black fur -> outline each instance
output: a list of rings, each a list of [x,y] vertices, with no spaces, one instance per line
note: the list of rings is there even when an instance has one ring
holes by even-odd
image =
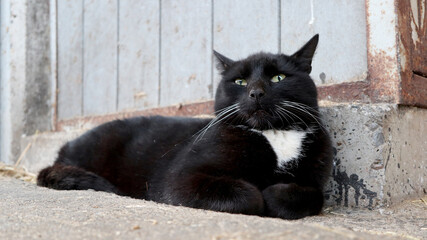
[[[316,87],[309,76],[312,58],[318,41],[318,34],[292,56],[280,54],[259,53],[239,61],[234,61],[214,51],[223,78],[217,89],[215,107],[218,116],[214,119],[176,118],[156,116],[118,120],[101,125],[63,146],[54,165],[41,171],[38,177],[38,185],[58,189],[91,189],[110,192],[170,204],[219,211],[293,219],[318,214],[323,206],[323,187],[330,173],[332,157],[329,136],[322,127],[318,111]],[[302,146],[302,154],[282,167],[278,167],[277,155],[262,131],[271,130],[298,130],[306,133]],[[271,82],[272,77],[282,73],[287,77],[279,82]],[[236,84],[236,79],[244,79],[248,85],[243,86]]]

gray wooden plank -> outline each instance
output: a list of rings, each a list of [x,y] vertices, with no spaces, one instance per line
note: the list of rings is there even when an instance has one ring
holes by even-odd
[[[51,86],[50,97],[50,113],[51,111],[50,128],[51,130],[55,130],[57,118],[58,118],[57,113],[57,88],[58,90],[57,81],[57,71],[58,73],[57,64],[57,27],[58,29],[57,22],[57,0],[49,0],[49,4],[50,4],[49,8],[50,28],[50,60],[51,58],[50,65],[50,82]]]
[[[202,100],[211,98],[211,82],[212,52],[211,48],[212,42],[212,26],[211,17],[212,5],[210,0],[191,1],[181,0],[166,0],[161,2],[161,71],[160,106],[169,105],[184,102],[188,102]]]
[[[279,29],[278,25],[279,17],[279,0],[267,0],[263,1],[253,0],[242,1],[218,0],[214,0],[214,49],[228,57],[235,60],[246,57],[250,54],[262,51],[276,53],[279,51]],[[216,87],[220,78],[218,71],[215,68],[214,79],[214,84]]]
[[[282,21],[281,25],[282,53],[291,54],[297,50],[316,33],[320,34],[319,44],[313,62],[313,69],[311,75],[317,85],[326,84],[331,84],[352,81],[365,80],[367,76],[367,71],[366,24],[365,1],[341,0],[332,0],[328,1],[318,0],[282,0],[281,9]]]
[[[83,109],[84,115],[104,114],[116,111],[117,97],[117,37],[118,21],[117,17],[118,9],[118,5],[117,0],[85,0],[84,7],[84,67]]]
[[[157,106],[158,101],[159,58],[159,1],[133,0],[119,1],[119,78],[118,101],[118,110],[124,110],[139,109]]]
[[[57,45],[58,77],[58,96],[57,100],[58,120],[66,119],[82,115],[82,82],[83,58],[82,53],[83,43],[82,39],[83,29],[82,23],[83,17],[83,4],[82,0],[62,0],[57,2]]]

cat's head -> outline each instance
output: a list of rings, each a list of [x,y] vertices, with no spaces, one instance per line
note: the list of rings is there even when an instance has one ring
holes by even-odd
[[[214,51],[222,77],[217,89],[215,101],[215,109],[218,119],[238,125],[245,125],[258,130],[300,128],[305,129],[318,123],[318,111],[316,86],[310,76],[312,59],[318,42],[318,35],[316,35],[299,50],[290,56],[283,54],[258,53],[241,60],[234,61]]]

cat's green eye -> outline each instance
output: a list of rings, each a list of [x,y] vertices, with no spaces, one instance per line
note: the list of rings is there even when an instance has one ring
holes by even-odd
[[[243,79],[236,79],[235,82],[236,84],[242,86],[246,86],[247,85],[247,81]]]
[[[271,82],[272,82],[276,83],[281,81],[285,79],[287,77],[283,74],[278,74],[280,75],[275,75],[277,76],[272,77]]]

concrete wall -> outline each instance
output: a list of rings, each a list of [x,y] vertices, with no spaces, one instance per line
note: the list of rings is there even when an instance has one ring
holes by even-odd
[[[425,181],[427,177],[427,126],[427,109],[406,107],[388,104],[379,104],[377,105],[345,105],[325,107],[322,111],[334,144],[335,152],[334,167],[327,192],[328,204],[346,207],[377,208],[395,204],[410,197],[423,196],[427,193],[427,185]]]
[[[427,110],[413,107],[400,107],[398,113],[392,115],[385,121],[384,138],[386,144],[384,153],[384,159],[386,159],[384,176],[386,182],[384,190],[384,197],[388,199],[389,204],[400,202],[409,196],[417,195],[422,196],[427,194]]]

